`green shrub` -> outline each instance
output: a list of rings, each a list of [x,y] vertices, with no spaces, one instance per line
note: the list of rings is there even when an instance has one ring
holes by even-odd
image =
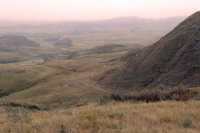
[[[108,96],[101,96],[98,100],[98,104],[100,105],[104,105],[110,101],[112,99]]]
[[[186,128],[191,128],[193,124],[192,119],[191,118],[187,118],[185,119],[184,119],[183,123],[183,127]]]

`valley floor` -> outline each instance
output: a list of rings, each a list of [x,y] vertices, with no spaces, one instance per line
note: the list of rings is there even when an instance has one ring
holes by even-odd
[[[200,101],[188,101],[184,102],[166,101],[167,102],[147,103],[127,103],[129,102],[121,103],[116,102],[105,104],[106,105],[91,104],[79,107],[76,107],[68,109],[49,111],[42,111],[30,112],[24,109],[10,108],[1,107],[0,112],[0,133],[199,133],[200,129]]]

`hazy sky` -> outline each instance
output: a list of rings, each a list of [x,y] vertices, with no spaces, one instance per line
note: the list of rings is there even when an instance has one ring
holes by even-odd
[[[172,17],[175,16],[186,16],[196,11],[200,10],[200,0],[0,0],[0,19],[13,20],[18,20],[25,21],[30,20],[39,21],[37,20],[43,21],[45,20],[50,21],[52,20],[56,21],[65,20],[90,20],[105,19],[117,17],[130,16],[136,16],[148,18]]]

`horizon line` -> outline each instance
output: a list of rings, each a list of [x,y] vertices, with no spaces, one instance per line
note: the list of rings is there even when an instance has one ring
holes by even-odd
[[[76,19],[72,20],[74,19],[69,20],[65,19],[61,20],[18,20],[0,19],[0,24],[25,24],[34,23],[39,24],[39,23],[43,24],[50,23],[88,23],[103,21],[107,21],[119,19],[127,19],[132,18],[139,19],[156,21],[168,19],[177,18],[184,18],[188,17],[187,15],[185,16],[179,16],[163,17],[156,18],[154,17],[148,17],[132,16],[128,16],[114,17],[99,19],[90,19],[86,20]]]

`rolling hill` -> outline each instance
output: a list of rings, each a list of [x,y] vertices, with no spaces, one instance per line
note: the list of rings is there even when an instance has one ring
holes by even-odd
[[[0,103],[3,101],[11,102],[15,102],[23,104],[25,103],[30,104],[42,106],[42,107],[54,109],[56,107],[64,108],[66,107],[77,106],[88,103],[92,102],[96,102],[103,97],[109,97],[110,91],[106,90],[97,84],[96,81],[97,77],[102,74],[106,71],[112,68],[118,67],[120,66],[119,61],[120,56],[125,54],[127,51],[126,49],[115,52],[106,53],[102,53],[84,54],[71,59],[52,59],[47,61],[43,63],[18,63],[4,64],[0,64]]]
[[[2,35],[4,36],[0,36],[0,63],[9,63],[16,62],[28,59],[34,53],[33,51],[39,47],[40,47],[40,44],[37,43],[23,36],[17,35]]]
[[[38,47],[40,45],[36,43],[35,42],[30,40],[23,36],[9,35],[3,35],[5,36],[1,36],[0,39],[0,50],[3,51],[18,50],[20,50],[24,48]]]

